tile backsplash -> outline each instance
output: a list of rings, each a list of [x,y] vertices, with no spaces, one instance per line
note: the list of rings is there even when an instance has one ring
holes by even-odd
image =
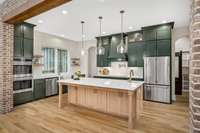
[[[105,69],[106,69],[110,72],[109,73],[108,75],[103,75],[104,76],[109,76],[124,77],[129,77],[129,73],[131,69],[132,70],[134,71],[134,78],[141,78],[142,80],[143,76],[143,67],[128,67],[128,62],[112,62],[111,65],[111,67],[99,67],[98,70],[98,75],[101,76],[102,76],[102,73],[101,75],[100,70]]]

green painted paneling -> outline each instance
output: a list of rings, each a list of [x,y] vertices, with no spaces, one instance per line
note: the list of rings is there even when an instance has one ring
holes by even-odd
[[[127,57],[123,54],[117,53],[117,46],[120,44],[121,40],[121,35],[119,34],[120,35],[116,35],[112,36],[111,40],[111,44],[110,49],[109,58],[113,59],[117,59],[115,58],[120,59],[124,59]]]
[[[34,28],[33,30],[34,25],[26,23],[22,23],[14,25],[14,58],[24,58],[31,59],[33,56],[33,40]]]
[[[157,50],[156,41],[145,41],[145,49],[144,56],[149,57],[155,57],[157,54]]]
[[[14,40],[14,56],[15,58],[19,58],[23,57],[23,48],[22,50],[23,46],[23,38],[21,37],[16,37],[15,35]]]
[[[171,54],[171,40],[158,40],[157,43],[157,56],[170,56]]]
[[[28,92],[17,93],[13,95],[14,105],[14,106],[29,102],[33,100],[33,92],[32,91],[28,91]]]
[[[45,97],[45,79],[38,79],[34,80],[34,100],[40,99]]]
[[[145,42],[134,42],[136,43],[132,43],[128,45],[128,66],[131,67],[143,67],[144,65],[143,58],[145,51]]]
[[[28,59],[32,59],[33,57],[33,40],[32,39],[28,39],[24,38],[23,41],[23,51],[24,57]]]
[[[110,50],[110,38],[108,37],[103,37],[102,40],[102,45],[105,49],[105,54],[103,55],[97,55],[97,67],[108,67],[110,64],[109,54]],[[99,45],[99,39],[96,41],[98,41],[97,46]]]

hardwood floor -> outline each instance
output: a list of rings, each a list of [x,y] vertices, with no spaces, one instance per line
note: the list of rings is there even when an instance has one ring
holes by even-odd
[[[177,102],[173,103],[172,105],[156,103],[148,102],[144,101],[144,111],[132,130],[127,128],[127,120],[120,118],[100,113],[71,105],[67,106],[65,105],[63,109],[58,109],[58,96],[53,97],[41,100],[26,104],[16,107],[14,111],[8,114],[4,115],[0,115],[0,133],[188,133],[188,94],[184,93],[184,95],[177,98]],[[66,105],[66,101],[62,100],[64,101]]]

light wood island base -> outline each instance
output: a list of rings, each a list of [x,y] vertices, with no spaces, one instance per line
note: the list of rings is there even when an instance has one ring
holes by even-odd
[[[73,84],[59,82],[59,108],[63,107],[62,106],[62,86],[64,85],[68,85],[68,103],[84,107],[98,111],[105,113],[122,117],[128,118],[128,127],[132,129],[134,125],[134,121],[138,119],[143,109],[143,85],[142,85],[133,91],[128,90],[124,90],[108,88],[90,86]]]

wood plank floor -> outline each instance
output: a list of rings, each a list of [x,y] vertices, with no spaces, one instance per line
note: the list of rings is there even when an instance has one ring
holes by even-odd
[[[0,133],[188,133],[188,94],[185,93],[184,95],[177,98],[177,102],[173,103],[172,105],[156,103],[148,102],[144,101],[144,111],[139,120],[135,123],[134,129],[130,130],[127,127],[127,121],[124,119],[104,114],[73,106],[66,106],[62,109],[58,109],[58,96],[53,97],[41,100],[26,104],[16,107],[14,111],[8,114],[4,115],[0,115]]]

